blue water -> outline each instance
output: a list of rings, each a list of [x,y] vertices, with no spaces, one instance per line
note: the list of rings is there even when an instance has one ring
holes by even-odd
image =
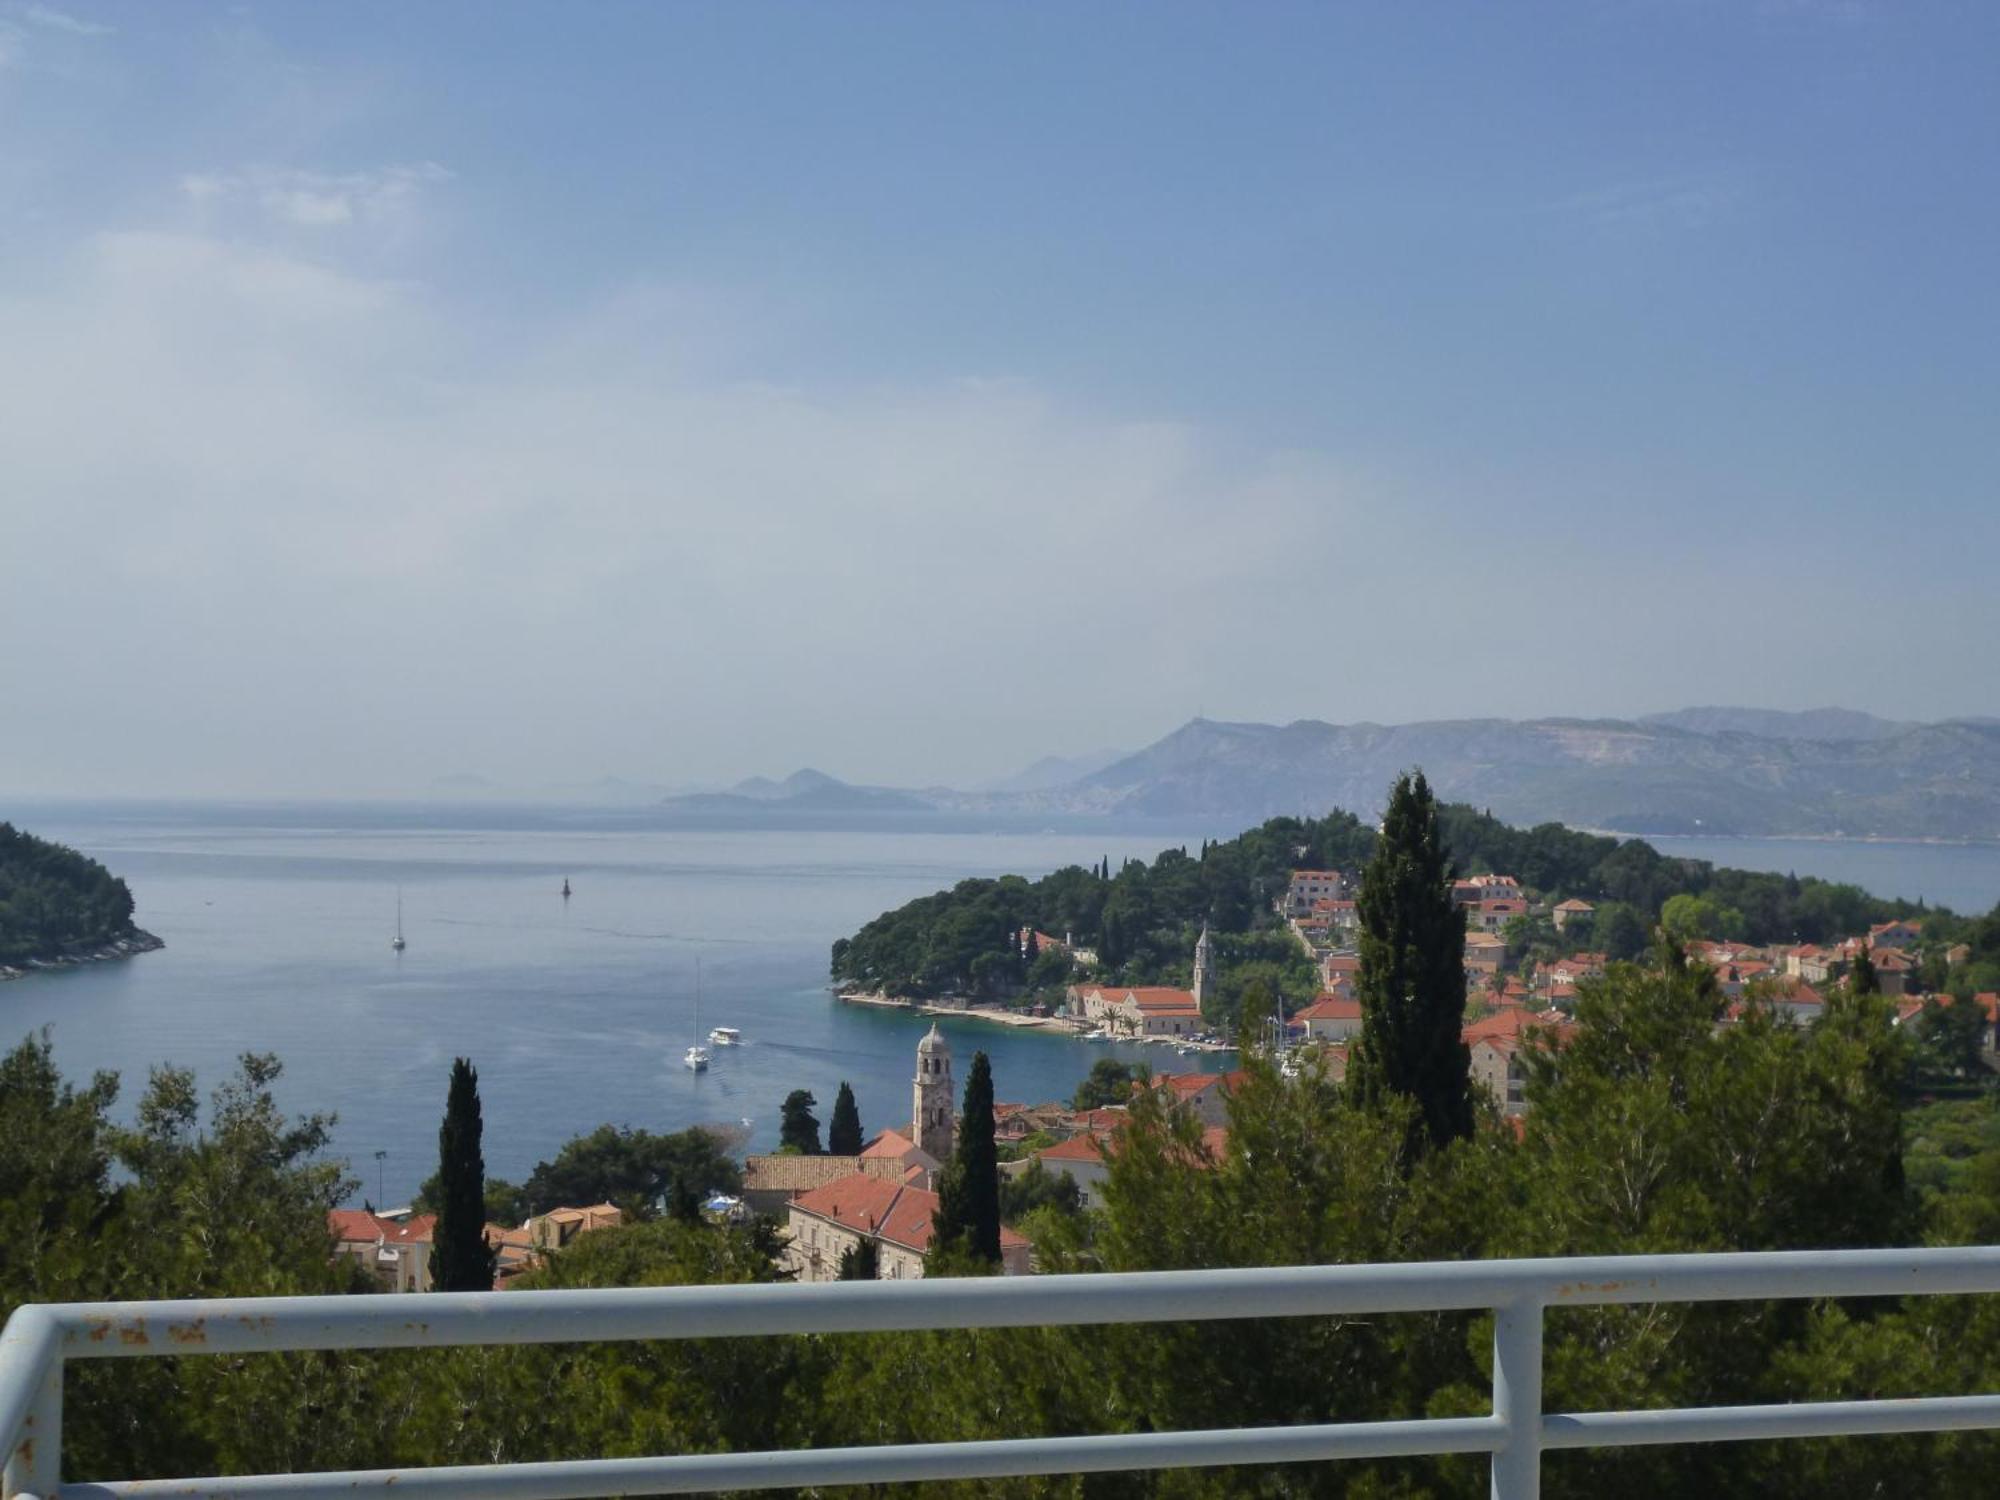
[[[123,1074],[128,1109],[150,1066],[171,1060],[215,1084],[244,1050],[277,1052],[287,1066],[279,1097],[287,1109],[338,1111],[336,1142],[375,1201],[404,1202],[432,1169],[451,1058],[466,1054],[480,1069],[488,1171],[517,1181],[570,1136],[608,1121],[656,1130],[746,1121],[753,1150],[774,1145],[780,1102],[792,1088],[812,1089],[826,1121],[840,1080],[852,1081],[866,1129],[908,1123],[915,1046],[928,1020],[834,1002],[825,986],[828,945],[882,911],[967,877],[1153,855],[1180,838],[1040,835],[681,832],[560,827],[560,818],[517,819],[533,826],[394,827],[380,818],[291,809],[261,822],[238,809],[171,813],[25,809],[14,820],[99,858],[133,886],[141,925],[167,941],[164,951],[0,984],[0,1045],[51,1024],[58,1061],[73,1078],[104,1067]],[[1181,1072],[1200,1065],[1163,1047],[1091,1044],[969,1020],[944,1021],[961,1073],[976,1047],[990,1054],[999,1098],[1028,1102],[1067,1097],[1099,1056],[1122,1055]],[[693,1035],[695,957],[704,975],[701,1026],[738,1026],[749,1042],[695,1075],[680,1060]],[[407,951],[391,952],[397,885],[403,890]]]
[[[1884,898],[1900,898],[1947,906],[1962,915],[1984,914],[2000,903],[2000,845],[1877,841],[1710,837],[1649,837],[1645,840],[1664,854],[1702,859],[1723,867],[1807,875],[1854,884]]]

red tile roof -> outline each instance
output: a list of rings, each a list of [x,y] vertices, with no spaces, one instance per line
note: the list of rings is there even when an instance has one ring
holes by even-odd
[[[930,1248],[933,1216],[938,1206],[938,1195],[916,1186],[885,1182],[857,1172],[797,1198],[791,1206],[858,1233],[875,1236],[921,1254]],[[1015,1231],[1001,1227],[1002,1248],[1026,1246],[1029,1242]]]
[[[1361,1006],[1357,999],[1335,995],[1323,995],[1312,1004],[1296,1014],[1292,1019],[1304,1022],[1323,1021],[1357,1020],[1361,1018]]]

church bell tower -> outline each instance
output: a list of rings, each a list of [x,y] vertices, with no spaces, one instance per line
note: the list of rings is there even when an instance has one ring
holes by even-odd
[[[1214,992],[1216,978],[1213,941],[1206,921],[1194,951],[1192,991],[1196,1003],[1206,1012],[1209,1000]]]
[[[913,1108],[912,1138],[917,1146],[942,1164],[950,1159],[954,1146],[954,1093],[950,1047],[935,1023],[918,1046]]]

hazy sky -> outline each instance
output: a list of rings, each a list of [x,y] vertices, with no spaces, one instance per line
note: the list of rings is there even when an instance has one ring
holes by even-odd
[[[419,793],[451,771],[523,786],[608,775],[680,783],[811,765],[858,780],[972,782],[1052,752],[1144,744],[1192,715],[1279,720],[1632,713],[1696,702],[1855,706],[1912,718],[1999,711],[2000,5],[1811,0],[1587,0],[1529,5],[128,5],[0,1],[0,793]]]

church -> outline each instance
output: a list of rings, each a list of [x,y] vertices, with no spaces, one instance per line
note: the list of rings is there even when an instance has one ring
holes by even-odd
[[[921,1279],[937,1204],[936,1174],[953,1153],[957,1124],[951,1046],[935,1023],[918,1044],[909,1134],[887,1129],[872,1139],[859,1157],[751,1158],[752,1163],[808,1163],[819,1183],[790,1197],[786,1205],[788,1239],[783,1254],[784,1265],[802,1282],[838,1280],[842,1258],[866,1241],[874,1245],[879,1279]],[[1031,1246],[1026,1238],[1003,1226],[1001,1233],[1002,1274],[1029,1274]]]

